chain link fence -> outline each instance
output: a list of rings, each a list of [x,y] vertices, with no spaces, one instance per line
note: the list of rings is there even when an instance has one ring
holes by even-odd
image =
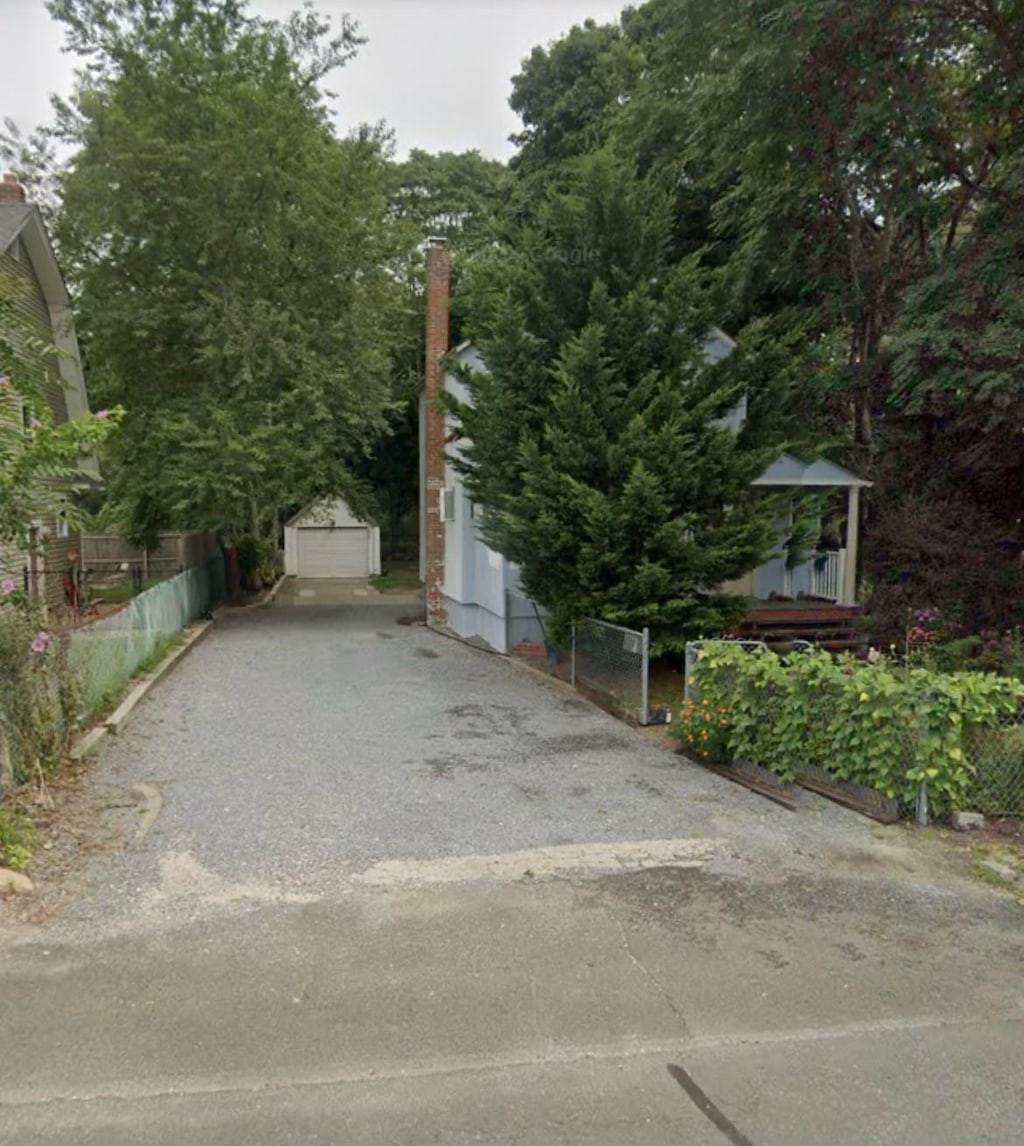
[[[95,712],[115,697],[144,662],[189,624],[210,611],[214,603],[224,598],[226,581],[223,558],[217,555],[143,592],[118,612],[73,630],[70,639],[69,662],[79,681],[84,716]]]
[[[650,639],[648,628],[638,631],[586,617],[574,626],[571,657],[571,684],[591,690],[607,698],[619,711],[644,726],[649,721],[649,704],[648,700]]]
[[[997,714],[987,723],[964,723],[958,740],[967,776],[966,786],[955,800],[957,810],[977,812],[991,818],[1024,819],[1024,697],[1014,712]],[[836,797],[837,793],[853,806],[879,818],[915,819],[924,826],[934,814],[936,804],[948,804],[948,799],[937,800],[938,792],[930,792],[928,779],[893,785],[901,791],[889,796],[846,778],[857,772],[856,761],[821,761],[817,764],[787,758],[785,762],[801,784]],[[921,760],[926,758],[925,744],[936,732],[929,718],[933,708],[926,690],[916,698],[916,717],[903,721],[893,729],[891,775],[905,778],[919,772]],[[699,680],[694,680],[694,671],[702,642],[690,642],[686,647],[685,699],[691,703],[700,703]],[[717,640],[711,643],[737,645],[751,651],[768,646],[753,640]],[[768,684],[760,699],[768,712],[773,686]],[[820,699],[827,706],[827,696]]]
[[[1024,713],[1018,708],[1017,713],[1007,715],[991,725],[969,727],[965,733],[965,754],[971,776],[965,810],[979,812],[992,817],[1024,818]]]

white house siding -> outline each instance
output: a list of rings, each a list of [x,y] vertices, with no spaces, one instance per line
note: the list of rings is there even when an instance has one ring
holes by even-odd
[[[449,462],[446,466],[445,486],[454,491],[454,519],[445,523],[445,575],[443,588],[449,627],[461,636],[480,638],[497,651],[506,652],[506,626],[507,592],[518,588],[518,579],[514,568],[504,557],[487,547],[479,537],[478,522],[474,520],[472,503],[456,470]],[[483,363],[476,348],[463,347],[458,353],[459,362],[474,369],[483,369]],[[445,376],[445,389],[463,401],[469,397],[464,384],[451,373]],[[459,452],[460,443],[456,441],[448,447],[449,455]]]

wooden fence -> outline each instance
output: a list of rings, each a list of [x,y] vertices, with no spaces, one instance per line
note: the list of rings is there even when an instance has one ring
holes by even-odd
[[[159,534],[159,545],[148,552],[130,545],[123,536],[116,534],[81,534],[81,562],[83,567],[99,577],[106,575],[115,576],[122,571],[124,566],[142,568],[143,576],[168,575],[199,565],[220,552],[213,534],[196,531],[184,532],[166,532]]]

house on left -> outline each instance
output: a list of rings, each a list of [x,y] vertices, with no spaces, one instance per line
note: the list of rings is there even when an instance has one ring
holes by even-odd
[[[27,201],[24,189],[13,175],[4,175],[0,185],[0,275],[18,284],[18,304],[42,342],[55,346],[60,353],[47,359],[45,397],[57,422],[65,422],[88,412],[88,399],[80,360],[70,297],[39,207]],[[49,518],[26,522],[27,531],[36,542],[23,553],[8,551],[0,555],[0,573],[13,579],[52,610],[64,604],[80,543],[61,510]],[[69,506],[78,494],[100,485],[100,474],[95,457],[82,457],[75,478],[59,492]],[[32,412],[19,409],[14,415],[28,419]]]

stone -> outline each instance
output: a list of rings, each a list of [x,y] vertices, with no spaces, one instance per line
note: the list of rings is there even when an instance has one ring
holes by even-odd
[[[985,824],[985,818],[982,813],[959,811],[952,814],[952,824],[954,829],[958,831],[964,831],[977,830],[983,828]]]
[[[22,873],[5,868],[0,868],[0,895],[31,895],[35,887],[30,878]]]

